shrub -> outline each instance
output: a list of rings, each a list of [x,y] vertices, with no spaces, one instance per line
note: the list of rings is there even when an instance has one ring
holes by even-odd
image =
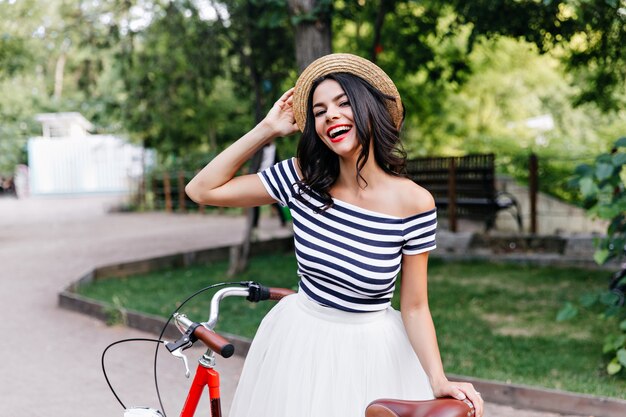
[[[622,261],[626,252],[626,168],[626,136],[616,141],[611,152],[599,155],[593,165],[585,164],[577,166],[571,185],[577,188],[582,195],[584,206],[590,215],[609,221],[606,235],[595,240],[596,250],[594,254],[595,262],[601,265],[611,260]],[[625,303],[626,281],[626,262],[612,277],[607,289],[600,292],[587,294],[580,301],[584,307],[602,306],[603,310],[602,318],[614,318],[617,325],[614,331],[605,336],[603,352],[610,357],[606,371],[611,375],[626,373],[626,363],[626,307]],[[558,321],[574,317],[578,310],[573,304],[566,304],[557,316]]]

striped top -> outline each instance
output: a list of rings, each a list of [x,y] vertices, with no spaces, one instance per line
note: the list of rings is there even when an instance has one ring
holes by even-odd
[[[314,210],[324,204],[316,196],[303,193],[305,202],[297,199],[299,177],[293,158],[278,163],[258,174],[268,193],[282,205],[289,207],[293,220],[295,248],[298,270],[300,290],[319,304],[351,312],[366,312],[382,310],[388,307],[395,288],[395,282],[401,266],[402,255],[413,255],[435,249],[436,209],[403,218],[372,211],[335,199],[331,208],[319,213]]]

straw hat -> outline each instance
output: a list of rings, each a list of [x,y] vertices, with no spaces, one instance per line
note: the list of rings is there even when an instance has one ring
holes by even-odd
[[[393,82],[385,72],[373,62],[355,55],[344,53],[337,53],[324,56],[312,62],[302,73],[296,82],[293,97],[293,109],[296,122],[300,130],[304,131],[306,120],[306,110],[307,102],[313,82],[319,78],[334,73],[349,73],[360,77],[385,94],[396,98],[395,102],[388,99],[386,105],[396,126],[400,128],[403,118],[403,107],[399,93]]]

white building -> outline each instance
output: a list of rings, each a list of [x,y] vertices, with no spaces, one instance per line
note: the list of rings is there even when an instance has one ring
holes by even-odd
[[[31,195],[54,194],[116,193],[127,193],[133,190],[142,175],[146,159],[153,159],[153,152],[146,152],[142,147],[131,144],[121,138],[109,135],[93,135],[89,133],[94,126],[79,113],[48,113],[36,115],[36,120],[42,123],[43,136],[29,139],[28,146],[29,186]]]

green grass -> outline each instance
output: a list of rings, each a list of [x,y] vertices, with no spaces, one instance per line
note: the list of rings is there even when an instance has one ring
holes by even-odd
[[[565,301],[575,301],[584,293],[606,285],[607,272],[570,269],[494,264],[482,262],[446,263],[432,259],[429,270],[429,298],[446,372],[495,380],[561,389],[589,394],[626,398],[626,380],[625,376],[609,377],[604,372],[605,363],[601,353],[602,336],[616,325],[610,321],[598,319],[597,313],[584,312],[569,322],[556,322],[555,316]],[[158,272],[129,278],[101,280],[80,289],[81,294],[120,306],[166,317],[191,293],[209,284],[224,281],[228,263],[222,262],[207,267],[197,266],[184,269]],[[259,281],[265,285],[297,288],[296,261],[291,253],[252,258],[249,270],[237,279]],[[238,297],[223,300],[217,330],[252,337],[261,319],[272,303],[251,304]],[[191,301],[183,310],[194,320],[207,320],[211,291]],[[393,304],[398,308],[397,295]]]
[[[436,324],[444,362],[448,372],[485,378],[615,397],[626,398],[626,378],[606,376],[601,351],[604,334],[615,328],[615,324],[598,318],[596,313],[584,312],[572,321],[556,323],[555,316],[565,301],[575,301],[584,293],[607,284],[607,273],[580,270],[480,263],[442,264],[437,262],[429,271],[431,309]]]

